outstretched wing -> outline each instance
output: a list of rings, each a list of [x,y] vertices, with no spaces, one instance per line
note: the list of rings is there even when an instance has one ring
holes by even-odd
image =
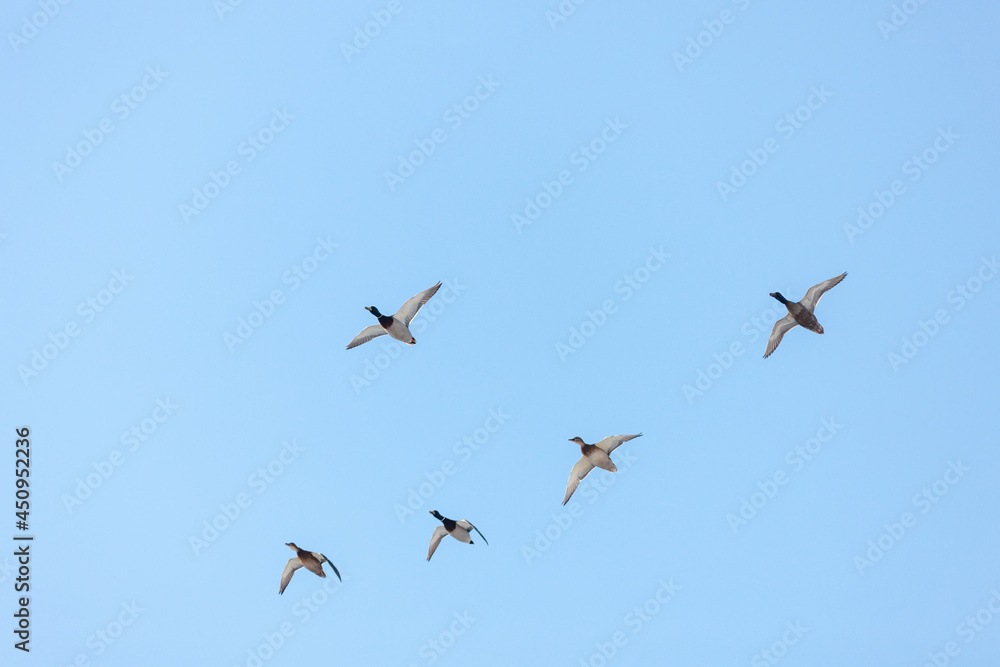
[[[484,542],[488,545],[488,542],[479,529],[472,524],[466,520],[463,520],[456,522],[456,523],[467,531],[474,530],[481,536]]]
[[[820,283],[808,289],[800,304],[807,308],[812,313],[824,293],[841,282],[846,277],[847,273],[845,273]]]
[[[576,463],[572,469],[567,486],[565,496],[562,504],[565,505],[578,487],[582,479],[586,477],[595,466],[585,457],[581,457],[581,459]]]
[[[377,324],[365,328],[348,344],[346,349],[351,349],[382,335],[386,334],[386,330],[381,325]]]
[[[427,561],[429,561],[436,550],[441,541],[448,533],[447,529],[443,525],[437,527],[433,533],[430,543],[427,557]]]
[[[324,555],[320,553],[319,553],[313,555],[318,556],[321,564],[325,562],[329,564],[340,581],[342,582],[341,576],[338,570],[334,564]]]
[[[635,438],[640,437],[642,433],[634,435],[618,435],[606,437],[595,445],[597,447],[610,455],[615,449],[623,443]]]
[[[408,326],[413,318],[419,310],[439,289],[442,283],[438,282],[437,284],[406,301],[396,314],[394,315],[394,319],[401,321],[404,325]]]
[[[279,594],[282,594],[290,581],[295,571],[304,566],[298,557],[292,557],[287,563],[282,573],[280,583]]]
[[[766,358],[772,354],[786,333],[798,324],[790,313],[776,322],[769,338],[765,353],[763,358]]]

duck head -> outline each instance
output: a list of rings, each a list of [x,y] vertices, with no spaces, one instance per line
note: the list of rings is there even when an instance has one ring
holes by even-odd
[[[286,545],[287,546],[293,550],[297,551],[299,550],[297,546],[292,542],[288,542],[290,543],[285,543]]]
[[[374,306],[369,306],[371,307],[365,307],[366,311],[367,310],[373,315],[378,318],[382,318],[382,315],[378,309]]]
[[[582,439],[581,437],[577,436],[576,437],[569,439],[569,441],[574,442],[581,446],[585,445],[586,444]]]
[[[445,518],[436,510],[435,510],[428,512],[431,514],[437,519],[443,521],[444,521]]]
[[[770,296],[776,299],[783,304],[789,304],[788,300],[779,292],[772,292],[774,293],[769,293],[769,297]]]

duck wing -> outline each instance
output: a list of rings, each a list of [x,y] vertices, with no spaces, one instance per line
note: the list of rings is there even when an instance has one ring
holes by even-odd
[[[439,289],[442,283],[438,282],[437,284],[406,301],[396,314],[394,315],[394,319],[401,321],[407,328],[413,318],[419,310]]]
[[[347,345],[346,349],[351,349],[382,335],[388,333],[381,325],[377,324],[369,326],[364,329]]]
[[[824,293],[841,282],[846,277],[847,273],[845,273],[820,283],[808,289],[805,296],[799,303],[805,307],[812,313]]]
[[[447,529],[443,525],[437,527],[433,533],[430,543],[427,558],[428,562],[442,540],[448,533]]]
[[[290,581],[295,571],[304,566],[298,557],[292,557],[286,564],[281,576],[279,594],[282,594]]]
[[[776,322],[769,338],[765,353],[763,358],[766,358],[772,354],[786,333],[798,324],[790,313]]]
[[[329,564],[340,581],[342,582],[341,576],[338,570],[334,564],[324,555],[320,553],[314,553],[313,555],[317,558],[320,563],[321,564],[325,562]]]
[[[565,496],[562,504],[565,505],[578,487],[582,479],[586,477],[595,466],[590,462],[588,458],[584,456],[576,463],[572,469],[567,486]]]
[[[484,542],[488,545],[488,542],[479,529],[470,522],[466,520],[462,520],[455,523],[463,528],[468,532],[471,530],[475,530],[482,538]]]
[[[617,435],[607,437],[594,445],[610,455],[615,449],[623,443],[635,438],[639,437],[643,434],[630,435]]]

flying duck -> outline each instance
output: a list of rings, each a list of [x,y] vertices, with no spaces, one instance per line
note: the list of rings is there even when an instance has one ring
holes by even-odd
[[[430,512],[434,517],[441,521],[443,525],[436,528],[433,533],[430,543],[427,558],[428,562],[444,537],[449,534],[456,539],[462,542],[470,544],[474,544],[471,538],[471,530],[475,530],[483,539],[488,546],[488,541],[476,527],[466,520],[455,521],[445,517],[435,510]]]
[[[342,581],[341,575],[337,569],[329,559],[320,553],[306,551],[299,548],[293,543],[285,543],[288,547],[295,551],[297,555],[288,561],[282,573],[279,590],[279,594],[283,594],[295,571],[303,567],[307,569],[320,577],[325,578],[326,575],[322,568],[323,563],[329,563],[338,579]]]
[[[378,319],[378,324],[370,326],[364,329],[348,344],[346,349],[351,349],[387,333],[394,338],[408,345],[414,345],[416,341],[409,330],[408,326],[418,311],[439,289],[442,283],[438,282],[437,284],[406,301],[398,311],[392,316],[383,315],[375,306],[364,307]]]
[[[773,353],[786,333],[797,325],[801,326],[818,334],[823,334],[824,330],[813,313],[816,306],[824,293],[841,282],[846,276],[847,272],[820,283],[808,289],[803,299],[798,302],[790,302],[778,292],[769,293],[769,296],[773,297],[786,306],[788,314],[776,322],[769,338],[764,356],[765,359]]]
[[[599,467],[610,472],[616,472],[617,468],[610,458],[610,453],[623,443],[642,435],[641,433],[634,435],[621,435],[609,436],[595,444],[587,444],[579,436],[568,440],[579,444],[583,456],[572,468],[562,505],[565,505],[578,487],[580,483],[595,467]]]

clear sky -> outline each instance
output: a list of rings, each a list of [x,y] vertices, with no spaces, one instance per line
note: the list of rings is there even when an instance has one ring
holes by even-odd
[[[14,649],[15,557],[0,556],[3,664],[74,665],[854,665],[994,664],[1000,652],[998,361],[997,90],[999,6],[992,2],[717,2],[367,3],[181,2],[164,5],[16,0],[3,9],[0,291],[4,463],[2,540],[30,533],[30,655]],[[769,291],[798,300],[812,284],[849,272],[816,309],[825,335],[794,328],[771,358],[761,359],[772,324],[785,313]],[[344,346],[373,320],[365,305],[389,312],[439,280],[445,284],[414,321],[415,347],[383,337],[348,351]],[[592,472],[566,507],[559,504],[580,449],[567,439],[643,433],[614,452],[619,473]],[[30,428],[30,529],[14,528],[15,428]],[[289,541],[329,556],[345,580],[300,571],[278,596]],[[433,511],[475,523],[490,543],[445,541],[426,563]]]

